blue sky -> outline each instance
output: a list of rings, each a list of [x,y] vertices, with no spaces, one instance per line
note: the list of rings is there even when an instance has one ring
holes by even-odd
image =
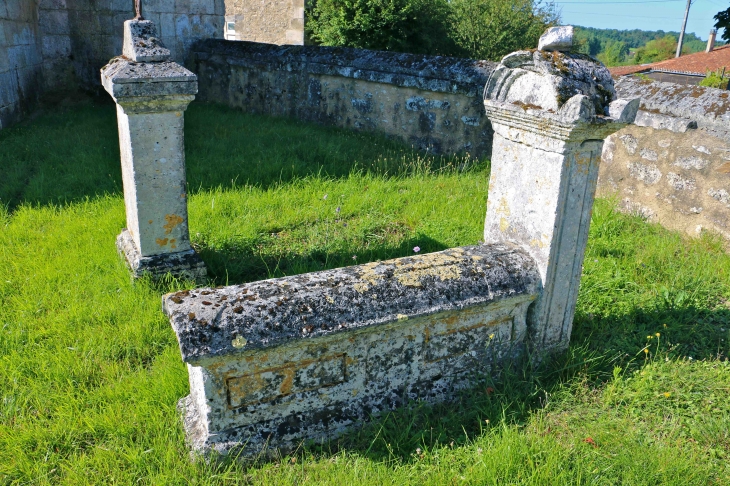
[[[565,0],[555,2],[561,11],[561,17],[563,25],[578,25],[597,28],[659,30],[680,32],[686,6],[686,0]],[[730,0],[693,0],[687,24],[687,32],[693,32],[705,41],[715,22],[712,16],[730,7]]]

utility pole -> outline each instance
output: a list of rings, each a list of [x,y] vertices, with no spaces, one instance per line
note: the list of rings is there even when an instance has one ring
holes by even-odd
[[[675,57],[676,58],[680,57],[683,45],[683,40],[684,36],[690,8],[692,0],[687,0],[687,4],[685,13],[684,20],[680,34],[678,45]]]

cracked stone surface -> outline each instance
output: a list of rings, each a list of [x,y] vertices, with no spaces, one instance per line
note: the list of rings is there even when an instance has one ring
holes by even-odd
[[[509,295],[534,292],[538,280],[531,260],[527,255],[503,245],[454,248],[440,252],[354,266],[215,289],[198,289],[166,295],[163,299],[163,307],[177,335],[183,360],[192,364],[204,359],[259,348],[271,348],[296,339],[309,339],[396,321],[402,316],[411,317],[458,309],[499,299]]]

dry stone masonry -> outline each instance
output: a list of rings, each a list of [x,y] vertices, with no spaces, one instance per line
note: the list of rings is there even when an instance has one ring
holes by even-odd
[[[730,123],[730,92],[723,90],[694,86],[683,86],[666,83],[621,77],[616,90],[625,96],[642,96],[642,104],[634,125],[625,128],[608,138],[605,144],[599,177],[598,194],[607,197],[617,197],[620,209],[693,236],[709,231],[721,235],[730,244]]]
[[[506,360],[517,359],[529,345],[537,355],[567,347],[574,308],[603,138],[634,120],[639,100],[617,100],[606,68],[589,58],[557,51],[517,52],[504,58],[487,82],[485,106],[496,132],[485,239],[488,244],[228,287],[180,292],[163,296],[163,307],[178,338],[182,357],[188,366],[191,394],[180,402],[189,443],[196,452],[236,453],[248,457],[277,450],[287,452],[304,441],[334,438],[349,427],[411,399],[438,402],[453,399],[456,393]]]
[[[495,65],[491,62],[356,49],[313,46],[280,46],[212,39],[198,44],[192,49],[196,72],[199,76],[201,100],[221,103],[250,112],[292,117],[307,121],[365,131],[377,131],[398,139],[420,150],[446,154],[465,152],[478,157],[490,154],[492,132],[482,106],[481,91]]]
[[[304,45],[305,0],[226,0],[226,38],[231,40],[248,41],[281,45]]]
[[[117,247],[124,256],[135,277],[148,274],[155,278],[170,273],[183,278],[202,279],[206,274],[205,266],[189,243],[183,127],[185,110],[197,92],[197,77],[182,66],[169,60],[171,54],[160,41],[155,24],[148,20],[129,20],[124,23],[124,35],[123,56],[112,59],[101,71],[103,85],[117,103],[117,110],[127,226],[117,239]]]

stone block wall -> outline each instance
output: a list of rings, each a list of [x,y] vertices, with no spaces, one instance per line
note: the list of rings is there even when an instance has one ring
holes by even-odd
[[[286,44],[297,45],[304,45],[304,16],[305,0],[226,0],[226,21],[235,23],[236,40],[241,40],[282,45]]]
[[[0,129],[17,121],[32,108],[44,92],[77,87],[88,89],[100,86],[100,68],[122,52],[123,22],[134,16],[134,0],[0,0]],[[191,45],[198,40],[223,36],[225,0],[144,0],[143,15],[157,24],[162,40],[171,51],[173,58],[179,62],[185,61]]]
[[[37,100],[37,96],[42,83],[42,69],[41,46],[38,30],[38,16],[37,8],[30,2],[18,0],[4,0],[0,5],[0,129],[13,122]]]
[[[687,86],[622,78],[617,84],[617,90],[622,97],[642,96],[642,111],[636,125],[627,127],[608,138],[604,147],[597,194],[604,196],[617,196],[621,210],[640,215],[663,226],[695,236],[707,229],[720,234],[730,242],[730,101],[727,91],[695,86]]]
[[[474,156],[488,155],[491,150],[492,130],[484,111],[481,93],[495,64],[484,61],[316,46],[277,46],[258,43],[217,40],[207,40],[193,47],[194,70],[198,73],[200,90],[198,99],[222,103],[251,112],[287,117],[359,130],[377,131],[399,139],[417,148],[445,154],[467,152]]]
[[[83,85],[99,85],[99,71],[112,57],[122,54],[122,44],[123,22],[134,17],[134,0],[51,0],[59,6],[59,17],[65,9],[68,16],[71,46],[72,60],[76,73]],[[156,23],[162,41],[170,50],[174,60],[181,63],[185,61],[187,53],[192,43],[202,38],[223,37],[224,0],[144,0],[143,5],[143,14],[146,19]]]

